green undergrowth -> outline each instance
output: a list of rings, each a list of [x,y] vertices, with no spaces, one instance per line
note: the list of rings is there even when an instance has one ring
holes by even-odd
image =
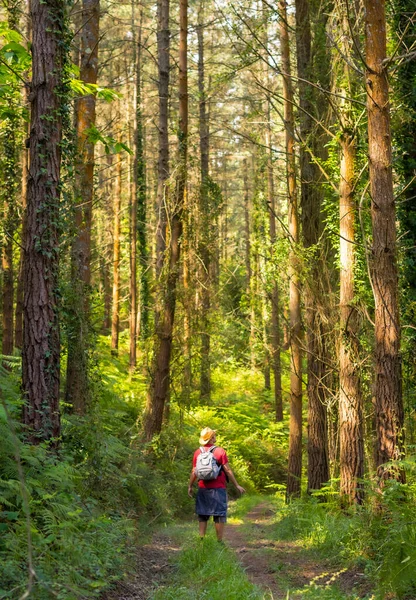
[[[347,512],[340,511],[337,500],[321,502],[313,498],[293,501],[289,506],[282,504],[277,512],[272,535],[273,539],[293,540],[300,545],[306,556],[311,556],[328,564],[335,569],[359,572],[364,589],[369,588],[375,590],[372,594],[359,596],[375,600],[412,599],[416,598],[416,524],[414,518],[416,486],[410,484],[403,486],[392,481],[387,483],[382,496],[371,491],[371,482],[367,483],[367,500],[366,505]],[[306,597],[315,598],[313,589],[303,592]],[[317,596],[316,598],[332,598],[332,596]],[[354,599],[358,596],[344,596]]]
[[[177,403],[173,395],[169,422],[149,446],[141,439],[143,410],[146,400],[146,383],[140,372],[128,374],[128,348],[121,347],[118,357],[111,357],[108,338],[98,338],[96,360],[92,374],[92,400],[85,417],[72,414],[63,405],[62,436],[57,454],[44,445],[33,446],[24,442],[24,432],[19,424],[22,405],[19,390],[19,365],[17,360],[13,372],[0,372],[0,385],[8,414],[0,406],[0,571],[0,600],[19,598],[29,587],[31,600],[98,598],[101,592],[128,571],[132,545],[143,543],[150,529],[179,519],[184,520],[193,513],[193,502],[188,498],[187,488],[193,452],[197,448],[200,428],[208,426],[218,429],[218,442],[226,448],[233,469],[240,483],[250,491],[273,489],[284,481],[287,425],[274,424],[270,393],[263,392],[263,381],[261,375],[242,370],[213,371],[213,401],[209,407],[195,406],[186,410]]]

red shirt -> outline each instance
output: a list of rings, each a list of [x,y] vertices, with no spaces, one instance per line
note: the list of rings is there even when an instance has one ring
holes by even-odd
[[[202,488],[226,488],[226,478],[225,474],[224,469],[221,469],[219,476],[214,480],[205,481],[199,479],[198,486]],[[228,458],[226,453],[224,449],[220,447],[216,447],[213,453],[218,465],[226,465],[228,462]],[[195,468],[198,455],[201,454],[201,449],[199,448],[194,452],[193,463],[193,468]],[[205,450],[206,449],[212,448],[212,444],[204,446]]]

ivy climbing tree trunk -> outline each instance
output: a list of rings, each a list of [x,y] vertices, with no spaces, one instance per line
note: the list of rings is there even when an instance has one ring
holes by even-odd
[[[68,329],[68,354],[65,397],[67,403],[71,405],[76,412],[83,414],[88,404],[89,396],[88,364],[89,346],[90,311],[89,300],[91,277],[91,239],[92,209],[94,189],[94,144],[89,138],[90,130],[95,126],[96,110],[96,99],[94,94],[89,94],[77,99],[75,107],[75,116],[77,143],[77,150],[75,182],[75,228],[71,251],[71,293]],[[97,84],[98,60],[100,0],[83,0],[82,9],[82,18],[80,68],[80,77],[83,82],[89,84]]]
[[[319,173],[312,156],[319,144],[316,139],[320,132],[313,129],[313,117],[324,120],[324,115],[320,115],[312,86],[307,83],[317,77],[312,68],[312,42],[310,13],[311,9],[309,0],[296,0],[296,33],[297,67],[300,109],[299,113],[300,151],[300,173],[302,232],[303,247],[308,248],[308,274],[303,289],[305,312],[307,362],[308,430],[308,490],[318,490],[329,478],[328,446],[327,437],[327,366],[329,362],[323,321],[326,317],[325,305],[326,291],[324,287],[326,265],[322,258],[323,254],[322,219],[321,213],[322,193]],[[322,16],[318,15],[314,24],[316,30],[321,27]]]
[[[180,0],[179,69],[179,161],[175,204],[172,208],[170,216],[170,234],[169,247],[165,263],[164,275],[165,279],[164,289],[162,289],[162,310],[156,326],[156,338],[154,356],[154,362],[152,374],[153,378],[144,417],[144,432],[146,440],[151,440],[154,434],[159,433],[162,427],[163,414],[169,390],[171,350],[176,301],[176,289],[179,273],[180,243],[183,225],[183,209],[185,200],[187,181],[188,127],[188,94],[187,61],[188,5],[187,0]]]
[[[59,390],[60,382],[60,337],[58,311],[59,219],[59,194],[62,132],[63,74],[66,48],[65,23],[65,2],[61,0],[32,0],[31,9],[33,34],[32,41],[32,76],[30,98],[31,103],[30,146],[30,163],[27,188],[27,211],[24,264],[24,332],[22,354],[22,385],[25,401],[23,412],[23,421],[28,430],[28,436],[32,443],[50,439],[56,444],[60,434]]]
[[[20,92],[16,84],[8,86],[2,101],[7,101],[8,109],[6,115],[2,117],[3,123],[3,137],[1,166],[3,181],[2,189],[0,195],[2,201],[3,217],[3,234],[2,261],[3,279],[2,302],[2,354],[7,355],[12,355],[14,347],[14,315],[13,306],[14,302],[15,272],[13,261],[14,245],[15,236],[18,225],[17,195],[18,189],[18,134],[19,128],[18,105],[20,98]],[[8,25],[10,29],[14,30],[18,27],[19,9],[17,2],[8,0],[6,4]]]
[[[3,285],[2,296],[2,354],[7,355],[12,355],[14,346],[13,310],[15,281],[13,260],[14,240],[18,222],[17,201],[18,166],[16,133],[18,129],[18,119],[13,114],[13,107],[15,91],[11,90],[9,99],[10,115],[5,120],[5,129],[4,134],[2,167],[4,183],[1,195],[3,202],[3,226],[4,238],[2,252]]]
[[[291,75],[290,54],[286,0],[279,0],[281,60],[283,77],[285,141],[287,161],[288,213],[290,245],[289,266],[289,280],[290,284],[289,297],[290,343],[291,356],[290,393],[289,455],[288,460],[287,498],[300,495],[302,463],[302,362],[301,339],[300,288],[299,266],[297,258],[297,246],[299,242],[299,227],[294,142],[295,124],[294,120],[293,107],[294,98]]]
[[[130,368],[134,370],[137,360],[137,340],[139,336],[143,339],[147,339],[149,332],[149,316],[150,302],[148,253],[146,231],[146,171],[144,151],[144,130],[142,100],[142,45],[143,11],[141,11],[139,19],[139,26],[138,41],[133,35],[133,62],[135,66],[135,83],[134,102],[135,106],[134,127],[134,152],[133,165],[132,194],[130,213],[130,316],[129,324],[130,330]],[[135,31],[135,0],[132,1],[132,30]],[[138,301],[140,306],[139,313],[139,323],[137,319]],[[137,271],[139,271],[139,289],[137,285]]]
[[[400,459],[403,451],[404,423],[404,414],[402,396],[401,363],[400,346],[401,336],[398,299],[398,272],[397,267],[395,203],[393,189],[389,91],[386,61],[386,25],[384,0],[365,0],[365,13],[366,80],[367,100],[369,160],[373,238],[372,257],[372,279],[375,304],[375,402],[377,437],[377,463],[380,478],[394,477],[400,480],[404,479],[404,471],[384,466],[388,462]]]

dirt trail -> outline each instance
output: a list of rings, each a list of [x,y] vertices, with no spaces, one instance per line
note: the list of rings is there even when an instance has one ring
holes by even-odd
[[[249,532],[240,525],[228,525],[226,532],[227,543],[236,553],[249,579],[265,591],[274,600],[286,600],[289,590],[299,590],[311,584],[323,585],[335,582],[341,591],[347,593],[354,591],[359,597],[364,597],[368,591],[363,581],[363,575],[357,571],[339,570],[330,567],[321,560],[305,557],[305,553],[294,541],[272,540],[267,530],[272,527],[272,518],[275,514],[270,505],[266,503],[258,504],[243,520],[252,525]],[[302,595],[291,592],[290,599],[301,598]]]
[[[290,600],[302,600],[301,590],[312,584],[320,586],[335,584],[344,593],[354,593],[355,598],[364,598],[369,591],[362,574],[357,571],[337,570],[306,552],[294,541],[274,540],[273,519],[275,512],[267,502],[258,505],[247,514],[242,525],[236,524],[227,524],[225,536],[226,545],[235,552],[250,581],[265,591],[264,599],[277,600],[286,600],[290,591]],[[135,557],[137,568],[133,577],[127,581],[117,583],[115,588],[102,596],[100,600],[147,600],[162,581],[166,583],[171,579],[175,568],[173,564],[175,555],[181,549],[167,537],[161,534],[155,536],[150,543],[137,549]]]
[[[151,542],[143,546],[137,548],[135,555],[135,563],[138,567],[134,570],[134,574],[128,581],[121,581],[117,583],[114,589],[107,592],[101,596],[101,600],[148,600],[152,592],[157,586],[158,582],[169,578],[170,573],[174,570],[171,560],[174,555],[180,550],[179,546],[175,545],[168,537],[160,535],[154,537]]]

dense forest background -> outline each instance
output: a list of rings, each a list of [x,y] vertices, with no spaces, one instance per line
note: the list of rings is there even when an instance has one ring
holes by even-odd
[[[412,598],[416,592],[415,506],[416,306],[416,9],[414,0],[278,0],[179,0],[113,2],[105,0],[3,0],[0,9],[0,200],[2,219],[0,418],[0,598],[93,598],[121,577],[144,526],[192,514],[185,488],[200,428],[215,427],[239,480],[249,491],[284,497],[294,524],[322,509],[343,521],[340,556],[346,561],[365,561],[368,577],[380,598]]]

